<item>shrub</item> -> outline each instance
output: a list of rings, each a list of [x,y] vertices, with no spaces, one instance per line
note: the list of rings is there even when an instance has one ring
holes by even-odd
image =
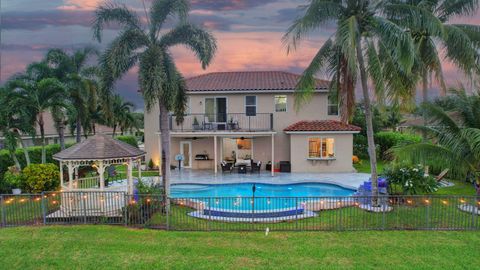
[[[114,138],[116,139],[131,145],[137,148],[138,148],[138,145],[137,140],[135,136],[118,136]]]
[[[352,163],[355,164],[359,163],[360,161],[359,157],[354,155],[352,157]]]
[[[147,166],[148,168],[148,170],[152,170],[156,167],[155,166],[152,159],[150,159]]]
[[[433,177],[429,176],[425,176],[425,171],[422,165],[409,166],[401,165],[395,165],[397,166],[389,167],[384,169],[384,175],[387,179],[389,184],[390,194],[397,194],[410,195],[431,193],[437,190],[438,186],[437,181]]]
[[[10,167],[9,167],[7,172],[5,172],[4,177],[5,185],[4,189],[22,188],[24,183],[22,175],[20,171],[14,166]]]
[[[23,169],[22,174],[24,181],[24,185],[23,189],[27,192],[32,193],[39,193],[45,191],[52,191],[58,189],[60,183],[59,178],[59,171],[58,167],[54,164],[48,163],[50,164],[32,164]]]
[[[417,135],[407,134],[395,132],[378,132],[375,136],[375,142],[379,147],[380,154],[380,158],[387,160],[389,159],[388,154],[388,150],[393,147],[399,145],[409,143],[416,143],[421,141],[421,137]]]

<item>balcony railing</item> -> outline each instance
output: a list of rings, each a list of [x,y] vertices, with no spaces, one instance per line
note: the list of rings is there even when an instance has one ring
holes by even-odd
[[[269,113],[258,113],[252,116],[241,113],[218,113],[216,114],[188,114],[183,116],[183,121],[180,123],[175,115],[170,115],[170,130],[178,132],[222,132],[226,131],[231,132],[250,132],[273,131],[273,114]]]

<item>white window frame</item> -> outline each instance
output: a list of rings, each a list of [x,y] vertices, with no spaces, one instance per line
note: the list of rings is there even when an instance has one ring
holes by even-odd
[[[274,112],[288,112],[288,97],[285,93],[285,95],[274,95]],[[285,110],[283,111],[277,111],[277,97],[285,97]]]
[[[256,116],[258,114],[257,107],[258,101],[258,97],[255,95],[245,95],[244,100],[245,115],[248,116],[247,113],[247,107],[255,107],[255,115],[251,115],[253,116]],[[247,105],[247,97],[255,97],[255,105]]]
[[[336,138],[329,136],[309,136],[307,139],[307,159],[312,160],[335,160],[336,158]],[[322,150],[322,143],[321,143],[323,139],[332,139],[334,144],[333,147],[333,154],[335,154],[331,157],[321,157]],[[320,157],[310,157],[310,140],[313,139],[320,139]]]

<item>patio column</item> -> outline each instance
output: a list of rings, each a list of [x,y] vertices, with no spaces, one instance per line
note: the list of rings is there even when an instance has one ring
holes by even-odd
[[[217,137],[215,134],[214,139],[214,169],[215,175],[216,175],[218,171],[217,164]]]
[[[60,171],[60,178],[61,186],[61,190],[63,190],[64,183],[63,174],[63,165],[62,161],[59,161]]]
[[[104,175],[105,169],[104,162],[102,161],[100,161],[97,170],[98,175],[99,173],[100,188],[103,192],[105,186],[104,179]]]
[[[72,164],[70,163],[72,162],[68,162],[67,165],[69,177],[69,189],[70,191],[73,190],[73,178],[74,168]]]
[[[132,168],[133,164],[131,159],[128,160],[127,169],[127,193],[129,194],[133,194],[133,185]]]
[[[274,174],[274,166],[275,162],[274,151],[274,134],[272,134],[271,137],[271,175],[273,178]]]
[[[138,180],[141,181],[141,163],[142,165],[141,159],[138,159]]]

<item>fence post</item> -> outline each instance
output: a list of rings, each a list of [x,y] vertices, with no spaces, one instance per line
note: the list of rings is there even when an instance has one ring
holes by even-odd
[[[386,228],[386,215],[388,207],[390,207],[389,203],[389,199],[386,195],[383,201],[385,202],[385,209],[382,209],[382,230],[385,230]]]
[[[208,229],[210,232],[211,228],[211,204],[212,206],[211,201],[211,197],[209,197],[208,202],[209,209],[208,212]]]
[[[127,193],[123,192],[124,206],[124,225],[127,226],[128,226],[128,213],[129,215],[128,208],[128,197]]]
[[[476,215],[475,210],[476,206],[478,206],[477,208],[479,212],[480,210],[480,204],[478,203],[479,201],[478,197],[474,197],[473,199],[472,208],[472,230],[475,230],[476,223],[475,225]]]
[[[45,195],[43,191],[41,194],[41,208],[42,212],[43,224],[46,225],[46,214],[45,199]]]
[[[298,197],[295,197],[295,207],[296,211],[295,212],[296,216],[295,219],[296,230],[298,230]]]
[[[2,227],[6,227],[6,214],[5,205],[4,196],[2,195],[0,195],[0,200],[1,214],[0,212],[1,218],[1,225]]]
[[[81,197],[83,204],[82,202],[84,213],[84,224],[87,224],[87,213],[86,200],[86,196],[84,192],[81,192]]]
[[[165,211],[166,215],[166,230],[168,231],[170,228],[169,220],[170,210],[170,199],[167,195],[167,197],[165,197],[165,207],[166,213]]]
[[[430,228],[430,205],[432,205],[433,204],[432,199],[431,197],[427,197],[426,208],[425,212],[426,218],[425,216],[426,220],[425,222],[427,227],[426,230],[430,230],[433,228]]]

